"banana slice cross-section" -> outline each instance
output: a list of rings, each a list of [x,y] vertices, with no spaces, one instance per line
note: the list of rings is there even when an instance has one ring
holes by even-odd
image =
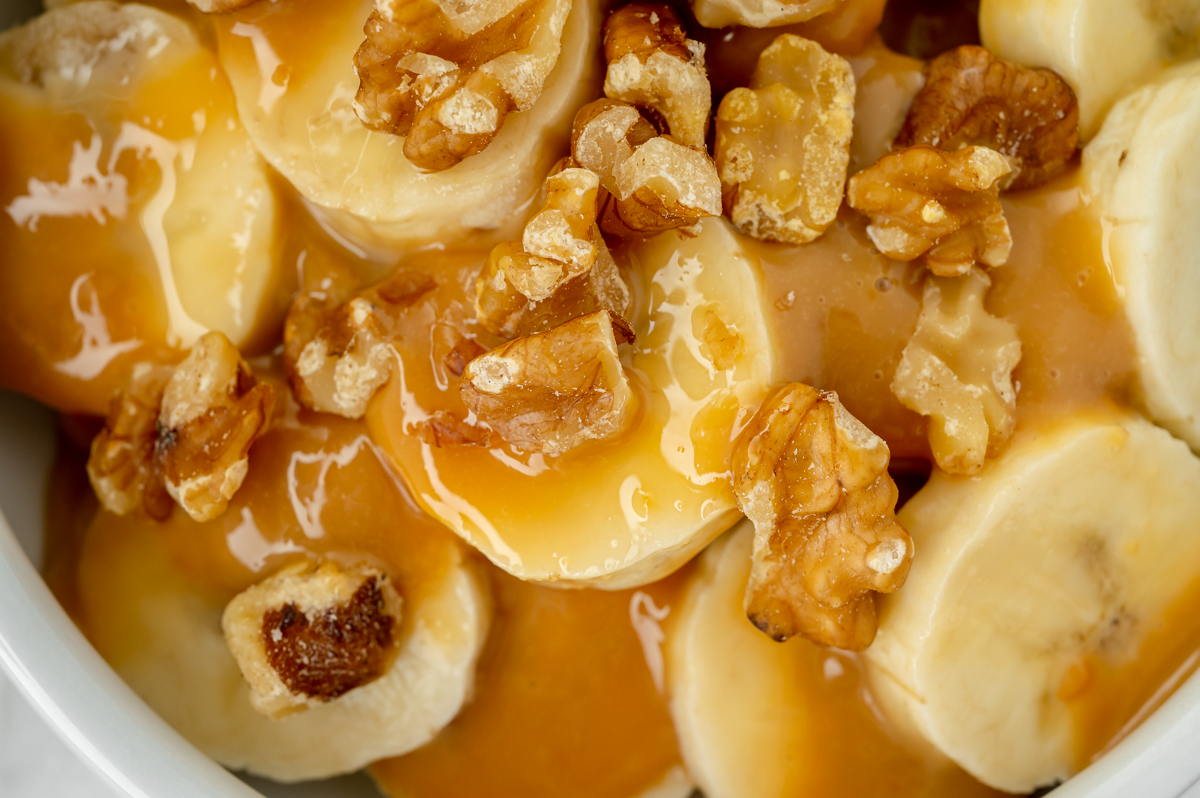
[[[1153,419],[1200,451],[1200,309],[1195,298],[1200,297],[1200,134],[1200,63],[1179,67],[1117,103],[1098,134],[1083,152],[1084,193],[1105,231],[1106,256],[1122,297],[1137,349],[1141,399]]]
[[[1181,627],[1164,630],[1173,635],[1172,654],[1147,648],[1146,642],[1169,622],[1173,605],[1190,594],[1200,576],[1200,463],[1180,441],[1137,416],[1111,414],[1077,417],[1020,432],[1007,452],[973,479],[937,474],[899,513],[919,552],[903,592],[882,599],[879,634],[867,655],[871,685],[891,719],[928,741],[985,784],[1020,794],[1067,779],[1096,752],[1086,718],[1090,705],[1121,705],[1123,695],[1143,688],[1138,679],[1100,680],[1096,675],[1164,657],[1163,665],[1180,650]]]
[[[445,447],[414,434],[443,413],[465,414],[456,377],[439,371],[442,341],[473,337],[462,285],[472,283],[477,270],[464,267],[458,276],[442,276],[439,287],[406,311],[398,326],[401,369],[371,403],[367,417],[373,439],[390,454],[422,506],[504,569],[521,579],[614,589],[638,586],[659,579],[678,567],[734,522],[738,514],[729,474],[729,459],[736,434],[777,380],[777,346],[767,310],[759,264],[727,221],[710,217],[693,238],[671,231],[632,246],[629,256],[640,307],[630,320],[637,339],[621,346],[620,370],[629,383],[629,422],[618,437],[588,443],[559,456],[516,450],[493,431],[488,445]],[[558,356],[573,357],[569,346]]]
[[[232,94],[213,57],[188,23],[150,7],[93,0],[62,6],[0,36],[0,137],[7,143],[0,157],[0,335],[8,342],[0,359],[0,381],[68,411],[101,413],[133,361],[172,361],[209,329],[222,331],[238,346],[254,346],[281,316],[273,295],[280,278],[274,254],[277,213],[265,166],[237,118]]]
[[[225,766],[288,782],[327,777],[359,769],[380,758],[406,753],[430,741],[456,714],[473,689],[476,663],[489,625],[490,604],[486,580],[453,536],[414,512],[368,440],[361,424],[321,415],[316,423],[297,419],[294,403],[280,425],[257,443],[252,469],[226,514],[200,525],[178,510],[163,524],[139,515],[98,514],[87,531],[79,565],[80,624],[99,652],[151,707],[197,747]],[[374,597],[355,586],[376,586]]]
[[[1048,67],[1062,75],[1076,92],[1080,107],[1080,130],[1083,141],[1093,136],[1113,102],[1161,69],[1166,64],[1199,56],[1200,8],[1193,0],[1160,0],[1152,3],[1139,0],[1055,0],[1037,3],[1026,0],[981,0],[979,20],[982,44],[999,57],[1031,67]]]
[[[353,61],[374,2],[331,3],[315,0],[256,3],[235,13],[214,17],[222,65],[230,77],[243,122],[261,153],[309,201],[312,210],[338,233],[372,250],[462,239],[474,233],[499,240],[514,231],[503,226],[523,223],[520,212],[534,198],[548,169],[565,149],[574,112],[599,88],[599,4],[574,1],[562,31],[560,55],[538,98],[529,110],[507,116],[500,131],[483,151],[444,171],[422,172],[404,156],[405,137],[366,129],[353,108],[359,84]]]

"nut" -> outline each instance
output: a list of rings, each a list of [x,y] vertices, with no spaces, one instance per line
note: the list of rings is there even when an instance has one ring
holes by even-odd
[[[1015,425],[1015,393],[1011,375],[1021,356],[1021,344],[1013,323],[990,316],[982,305],[991,281],[982,271],[976,270],[960,278],[927,277],[917,328],[903,351],[891,387],[903,405],[930,418],[929,440],[937,464],[946,473],[975,474],[981,469],[987,456],[994,456],[1009,438]]]
[[[423,442],[434,447],[443,448],[470,446],[479,446],[486,447],[490,442],[490,430],[477,426],[448,411],[437,410],[428,419],[415,423],[413,431]]]
[[[431,279],[402,270],[396,275],[354,296],[340,304],[326,294],[300,295],[294,301],[287,315],[284,330],[284,368],[297,401],[306,408],[353,418],[363,417],[369,399],[390,377],[394,354],[387,333],[395,314],[434,287]]]
[[[266,429],[274,404],[274,391],[269,384],[259,383],[232,343],[220,332],[210,332],[200,338],[188,356],[176,369],[165,387],[158,419],[158,435],[155,451],[155,466],[172,498],[197,522],[212,520],[225,511],[229,500],[242,484],[248,470],[248,452],[252,444]]]
[[[896,260],[909,261],[923,255],[925,263],[934,274],[946,276],[966,274],[978,263],[994,267],[1006,263],[1013,241],[998,198],[998,180],[1010,171],[1004,156],[986,147],[970,146],[949,153],[923,144],[889,154],[850,179],[846,196],[852,208],[872,218],[866,232],[881,253]]]
[[[720,215],[720,184],[715,165],[705,149],[685,146],[670,136],[656,136],[653,125],[633,106],[614,100],[599,100],[583,108],[576,116],[572,140],[572,157],[580,165],[596,173],[606,194],[600,225],[603,232],[620,236],[643,236],[694,225],[701,218]]]
[[[821,235],[838,213],[846,180],[854,114],[855,80],[848,61],[825,51],[819,44],[788,33],[779,37],[762,52],[748,88],[736,88],[727,94],[718,108],[716,123],[716,161],[729,217],[742,232],[759,239],[805,244]]]
[[[468,362],[487,350],[473,338],[461,337],[443,358],[443,367],[456,377],[461,377]]]
[[[894,144],[902,148],[924,143],[950,151],[968,145],[981,145],[998,151],[1007,158],[1012,171],[1001,180],[1000,190],[1033,188],[1065,170],[1077,147],[1079,108],[1073,90],[1059,75],[1048,69],[1028,69],[995,57],[983,47],[965,45],[944,53],[929,63],[925,86],[916,97]]]
[[[706,28],[722,28],[739,25],[755,28],[765,28],[804,22],[842,7],[852,6],[856,3],[863,6],[862,0],[690,0],[693,12],[698,22]]]
[[[610,15],[605,25],[604,48],[607,67],[604,89],[606,97],[653,110],[663,118],[670,136],[684,145],[701,148],[705,146],[711,103],[711,90],[705,69],[703,44],[687,38],[678,14],[667,5],[634,4],[622,7]]]
[[[890,454],[886,444],[844,409],[835,394],[793,382],[767,400],[736,440],[731,467],[739,505],[755,526],[753,565],[745,597],[746,614],[757,627],[780,642],[798,633],[818,644],[863,651],[873,641],[877,624],[874,592],[891,593],[901,588],[907,576],[913,552],[912,540],[894,516],[898,491],[887,471]]]
[[[362,566],[346,567],[329,562],[317,567],[307,563],[285,569],[236,596],[225,608],[222,624],[227,644],[251,690],[251,704],[260,712],[275,719],[331,701],[384,675],[391,663],[401,612],[401,600],[387,575],[374,568]]]
[[[360,81],[354,108],[367,128],[405,136],[404,153],[417,168],[442,171],[483,150],[498,134],[508,114],[529,109],[537,99],[558,58],[565,21],[571,6],[570,0],[501,0],[453,5],[424,0],[378,0],[365,26],[366,38],[353,59]]]
[[[198,10],[204,13],[225,13],[240,9],[250,5],[257,0],[187,0],[188,3]]]
[[[542,210],[527,223],[520,242],[507,242],[494,247],[476,283],[476,317],[487,330],[507,338],[542,332],[578,316],[604,309],[623,315],[632,297],[595,223],[599,176],[587,169],[570,167],[545,179],[546,200]]]
[[[113,397],[104,427],[93,440],[87,466],[89,479],[101,504],[107,511],[120,515],[126,515],[143,506],[152,517],[162,520],[168,516],[173,505],[154,469],[154,449],[158,432],[157,421],[163,393],[173,371],[173,367],[139,363],[133,367],[127,387]]]
[[[621,317],[606,310],[573,319],[548,331],[520,338],[471,360],[464,373],[461,389],[466,406],[509,444],[524,451],[559,456],[590,440],[605,440],[618,436],[631,420],[635,404],[634,395],[618,356],[618,342],[633,341],[633,331]]]

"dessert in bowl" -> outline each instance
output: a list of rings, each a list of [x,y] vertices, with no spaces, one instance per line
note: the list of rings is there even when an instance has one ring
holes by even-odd
[[[1115,788],[1172,748],[1164,730],[1194,722],[1186,688],[1155,712],[1195,665],[1200,493],[1200,319],[1188,301],[1200,279],[1190,210],[1200,196],[1200,75],[1192,45],[1200,17],[1185,1],[1142,15],[1139,46],[1120,59],[1101,52],[1109,18],[993,0],[957,39],[926,41],[913,8],[868,1],[612,6],[559,0],[450,6],[425,0],[332,4],[302,0],[146,5],[89,0],[58,5],[0,37],[0,124],[10,145],[0,186],[2,385],[43,402],[56,419],[57,457],[46,483],[45,582],[97,654],[172,729],[220,765],[285,784],[366,771],[385,795],[962,795]]]

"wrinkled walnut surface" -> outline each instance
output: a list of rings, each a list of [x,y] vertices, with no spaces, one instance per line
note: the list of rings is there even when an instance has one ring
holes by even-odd
[[[251,445],[266,429],[276,400],[271,385],[258,382],[236,348],[221,332],[210,332],[200,338],[188,356],[175,370],[165,387],[158,421],[159,429],[155,452],[156,466],[170,495],[195,521],[210,521],[225,511],[229,500],[242,484],[249,467],[248,455]]]
[[[496,0],[459,5],[428,0],[379,0],[365,27],[366,39],[354,57],[360,81],[355,107],[360,119],[371,129],[405,136],[404,153],[416,167],[428,170],[443,170],[483,150],[498,134],[508,114],[531,108],[558,59],[564,25],[572,4],[569,0]]]
[[[894,516],[897,489],[887,471],[890,454],[884,442],[847,412],[833,394],[793,382],[767,400],[737,440],[731,465],[739,505],[755,526],[752,569],[745,600],[747,615],[756,626],[778,641],[799,634],[817,643],[849,650],[864,650],[873,640],[877,624],[874,592],[894,592],[904,584],[913,556],[912,540]]]
[[[601,311],[571,320],[546,332],[520,338],[475,358],[467,366],[460,389],[467,407],[503,439],[520,450],[559,456],[588,441],[610,439],[620,434],[631,420],[636,402],[618,355],[618,342],[631,342],[634,334],[624,320],[608,311]]]
[[[683,145],[704,148],[711,106],[711,89],[705,69],[704,44],[687,38],[678,14],[667,5],[633,4],[614,11],[607,20],[604,33],[604,51],[607,64],[604,92],[608,98],[653,110],[666,122],[666,132]]]
[[[1012,245],[1011,233],[998,198],[999,180],[1010,171],[1005,158],[994,150],[973,145],[949,153],[923,144],[900,151],[890,153],[850,179],[847,191],[849,205],[872,220],[866,231],[881,253],[896,260],[909,261],[923,256],[925,265],[938,276],[966,275],[976,264],[998,267],[1007,261]]]
[[[811,41],[789,34],[780,36],[762,52],[748,88],[735,88],[724,97],[717,111],[715,156],[728,216],[742,232],[760,239],[804,244],[821,235],[836,216],[842,200],[848,165],[854,113],[855,79],[848,62]]]
[[[966,276],[955,278],[927,277],[917,328],[906,346],[892,382],[892,389],[903,405],[930,418],[929,441],[938,466],[947,473],[975,474],[983,467],[986,457],[995,456],[1014,430],[1016,394],[1011,375],[1021,356],[1021,344],[1014,324],[987,314],[982,302],[992,281],[978,269]]]
[[[227,643],[251,689],[251,704],[260,712],[276,719],[335,699],[382,676],[391,664],[400,618],[401,600],[388,576],[374,568],[363,566],[344,567],[328,561],[319,567],[306,563],[285,569],[236,596],[225,609],[222,624]]]
[[[1023,189],[1040,185],[1064,170],[1077,148],[1079,109],[1074,93],[1066,82],[1050,69],[1028,69],[998,58],[980,46],[962,46],[945,53],[930,62],[925,86],[915,99],[894,144],[901,148],[925,144],[952,151],[967,145],[981,145],[1001,152],[1013,170],[1001,180],[1001,189]]]

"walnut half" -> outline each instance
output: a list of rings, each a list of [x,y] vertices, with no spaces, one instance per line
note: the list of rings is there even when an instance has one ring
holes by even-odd
[[[195,521],[210,521],[225,511],[229,500],[240,487],[248,471],[248,453],[253,442],[266,430],[274,405],[274,391],[269,384],[259,382],[231,342],[221,332],[210,332],[200,338],[188,356],[175,370],[165,387],[158,422],[155,464],[169,494]]]
[[[460,391],[468,408],[509,444],[525,451],[559,456],[590,440],[604,440],[618,436],[630,422],[637,402],[618,355],[618,343],[633,341],[633,330],[618,316],[605,310],[574,319],[545,332],[520,338],[472,359],[464,372]]]
[[[887,257],[906,262],[921,257],[934,275],[949,276],[966,274],[978,263],[995,267],[1007,262],[1013,240],[998,197],[999,180],[1010,171],[1004,155],[985,147],[969,146],[949,153],[923,144],[900,151],[890,153],[850,179],[846,195],[851,207],[872,219],[866,231],[877,248]]]
[[[1077,149],[1079,109],[1073,90],[1060,76],[1048,69],[1028,69],[995,57],[983,47],[965,45],[937,56],[928,66],[926,83],[911,106],[905,122],[894,142],[899,149],[923,143],[949,151],[968,145],[982,145],[1003,153],[1013,170],[1001,180],[1000,189],[1020,189],[1038,186],[1064,170]]]
[[[226,641],[251,689],[251,703],[258,711],[275,719],[331,701],[382,676],[391,664],[401,613],[401,600],[387,575],[372,567],[360,566],[345,568],[330,562],[319,567],[306,563],[286,569],[239,594],[227,606],[221,619]]]
[[[825,51],[819,44],[791,34],[780,35],[762,52],[748,88],[735,88],[723,98],[716,116],[716,162],[723,189],[725,208],[732,222],[744,233],[759,239],[798,243],[813,241],[838,215],[846,179],[854,118],[855,80],[848,61]]]
[[[972,475],[981,469],[987,456],[995,455],[1014,430],[1016,396],[1011,375],[1021,357],[1021,344],[1013,323],[990,316],[982,305],[991,281],[982,271],[976,270],[960,278],[927,277],[917,328],[903,351],[891,389],[905,406],[930,418],[929,440],[936,462],[943,472]]]
[[[844,409],[836,395],[796,383],[786,386],[769,398],[736,440],[732,464],[734,487],[740,507],[755,525],[753,564],[745,598],[746,611],[753,624],[778,641],[800,633],[817,644],[862,651],[873,641],[877,625],[874,592],[894,592],[904,584],[913,556],[912,540],[894,516],[898,491],[887,471],[890,454],[886,444]]]

